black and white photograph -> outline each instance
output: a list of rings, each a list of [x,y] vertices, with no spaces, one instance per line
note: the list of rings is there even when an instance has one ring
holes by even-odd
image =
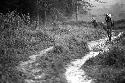
[[[125,0],[0,0],[0,83],[125,83]]]

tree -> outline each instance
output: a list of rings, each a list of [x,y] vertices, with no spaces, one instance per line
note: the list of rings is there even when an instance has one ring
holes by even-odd
[[[85,0],[75,0],[75,5],[76,3],[75,8],[76,12],[75,10],[76,14],[76,21],[78,21],[78,15],[79,13],[86,14],[87,14],[91,7],[93,7],[93,6],[89,1]]]
[[[93,6],[87,1],[85,0],[36,0],[38,1],[37,3],[37,7],[39,11],[39,13],[42,12],[41,15],[41,16],[43,20],[42,19],[43,23],[44,24],[45,24],[47,17],[51,16],[53,20],[56,20],[61,17],[61,20],[63,16],[64,18],[67,17],[71,17],[72,15],[72,14],[76,13],[76,20],[78,20],[78,13],[82,11],[84,11],[85,14],[88,10],[86,9]]]

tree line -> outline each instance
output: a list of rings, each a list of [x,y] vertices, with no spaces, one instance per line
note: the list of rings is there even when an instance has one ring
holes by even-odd
[[[1,6],[1,12],[5,12],[5,10],[8,11],[8,10],[12,11],[13,10],[17,10],[17,12],[22,13],[30,13],[31,16],[35,16],[36,17],[37,15],[37,18],[42,19],[43,23],[45,22],[47,18],[51,18],[52,20],[56,20],[64,18],[64,17],[69,18],[74,14],[77,16],[75,16],[76,18],[76,22],[78,19],[78,13],[86,14],[88,10],[90,10],[93,5],[88,1],[90,0],[3,0],[5,1],[1,1],[0,8]],[[98,2],[100,0],[94,0]]]

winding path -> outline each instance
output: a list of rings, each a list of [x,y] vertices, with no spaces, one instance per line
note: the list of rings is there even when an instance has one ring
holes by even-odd
[[[71,63],[67,65],[65,69],[66,69],[66,73],[65,71],[64,75],[68,83],[92,83],[93,80],[90,78],[91,79],[87,79],[87,78],[84,71],[81,69],[80,69],[83,64],[90,58],[97,56],[99,53],[103,53],[104,51],[108,51],[108,49],[109,45],[105,43],[107,42],[106,41],[109,39],[105,38],[103,39],[102,39],[94,41],[88,42],[88,45],[90,52],[87,54],[81,59],[76,59],[76,60],[71,62]],[[39,62],[37,62],[37,57],[40,57],[47,53],[49,51],[53,50],[54,47],[53,46],[48,48],[44,50],[42,50],[39,54],[35,55],[32,55],[28,57],[31,58],[27,61],[19,63],[21,64],[16,68],[20,71],[22,71],[29,76],[33,76],[34,79],[40,79],[44,78],[45,74],[43,73],[39,73],[39,75],[35,75],[35,73],[37,73],[43,70],[39,68],[36,67],[39,65]],[[26,83],[45,83],[41,81],[39,82],[33,81],[30,77],[27,79],[25,79]],[[121,37],[122,33],[121,33],[117,36],[112,37],[112,40],[114,40],[118,38],[119,37]]]
[[[89,42],[88,45],[90,52],[87,54],[81,59],[77,59],[74,61],[70,63],[72,64],[67,65],[65,76],[68,82],[69,83],[91,83],[94,81],[90,78],[91,79],[87,79],[87,78],[84,71],[81,69],[80,69],[83,64],[88,60],[93,57],[97,56],[99,53],[103,53],[104,51],[108,51],[109,45],[111,44],[106,44],[106,42],[108,39],[109,38],[105,38],[103,39],[102,39],[94,41]],[[114,36],[112,37],[112,41],[113,41],[118,38],[122,36],[122,34],[121,32],[118,36]],[[93,50],[96,49],[96,51]]]

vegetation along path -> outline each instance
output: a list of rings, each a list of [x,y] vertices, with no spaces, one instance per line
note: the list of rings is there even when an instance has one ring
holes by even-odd
[[[90,52],[87,54],[81,59],[76,59],[76,60],[71,62],[71,64],[67,65],[66,71],[65,75],[67,80],[68,80],[68,83],[92,83],[93,80],[90,78],[91,79],[88,78],[87,80],[87,78],[84,71],[81,69],[80,69],[83,64],[89,59],[96,56],[100,53],[103,53],[104,51],[108,51],[108,49],[110,45],[111,44],[107,44],[106,40],[107,42],[108,38],[103,38],[105,39],[102,39],[94,41],[89,42],[88,45]],[[121,32],[119,35],[112,37],[112,41],[114,41],[123,35],[122,34]]]
[[[104,39],[95,40],[95,41],[88,42],[88,45],[90,52],[80,59],[75,59],[77,60],[73,61],[66,65],[65,70],[66,70],[62,76],[62,78],[65,78],[68,83],[92,83],[93,80],[92,79],[87,77],[85,74],[85,73],[81,68],[81,67],[85,62],[91,58],[96,56],[100,53],[103,53],[104,51],[108,51],[108,49],[110,46],[111,45],[107,42],[108,38],[104,38]],[[27,61],[21,62],[19,66],[17,68],[18,70],[23,72],[28,76],[30,76],[25,79],[25,82],[28,83],[46,83],[45,80],[42,79],[45,79],[45,73],[41,72],[43,71],[41,67],[38,67],[40,63],[38,60],[38,58],[43,57],[41,56],[46,56],[47,52],[51,51],[52,49],[53,51],[54,46],[52,46],[48,48],[44,50],[43,50],[40,52],[38,54],[29,56],[29,60]],[[112,41],[114,41],[120,37],[122,36],[122,31],[119,35],[115,36],[112,37]],[[49,83],[51,83],[50,81]]]

